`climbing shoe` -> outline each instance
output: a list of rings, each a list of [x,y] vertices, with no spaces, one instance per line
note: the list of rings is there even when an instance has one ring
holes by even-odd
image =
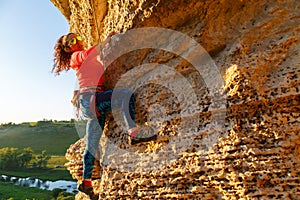
[[[157,135],[155,134],[153,135],[154,130],[152,128],[148,127],[143,127],[141,128],[137,128],[129,134],[129,144],[132,145],[133,145],[146,142],[152,141],[157,139]]]
[[[91,200],[98,200],[99,198],[95,193],[94,195],[93,188],[94,187],[86,186],[83,184],[85,183],[81,183],[78,187],[78,190],[86,194],[90,197]]]
[[[129,140],[129,144],[131,145],[140,144],[138,143],[148,142],[154,140],[158,139],[157,138],[157,135],[152,135],[154,136],[140,138],[138,137],[130,137]]]

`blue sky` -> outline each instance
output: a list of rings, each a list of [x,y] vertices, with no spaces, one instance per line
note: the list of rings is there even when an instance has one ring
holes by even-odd
[[[51,72],[53,61],[53,48],[58,38],[69,31],[69,25],[67,21],[57,8],[48,0],[0,0],[0,25],[1,29],[0,34],[1,41],[0,58],[1,62],[0,67],[0,87],[1,91],[0,106],[0,124],[11,122],[17,123],[26,122],[37,121],[45,119],[60,120],[67,120],[73,118],[73,108],[70,102],[76,82],[75,72],[71,71],[63,73],[59,76],[55,76]]]

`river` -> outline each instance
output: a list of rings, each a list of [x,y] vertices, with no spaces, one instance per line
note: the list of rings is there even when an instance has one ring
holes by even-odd
[[[4,182],[11,183],[15,185],[21,186],[32,187],[36,187],[41,189],[52,190],[56,188],[62,189],[66,191],[67,192],[75,194],[78,192],[77,187],[77,182],[75,181],[57,180],[59,181],[46,181],[35,178],[30,177],[26,178],[12,177],[13,176],[0,175],[0,182]]]

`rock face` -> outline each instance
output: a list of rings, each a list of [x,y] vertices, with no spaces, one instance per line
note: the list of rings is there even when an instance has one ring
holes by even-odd
[[[134,147],[128,145],[123,126],[113,113],[108,117],[105,131],[101,141],[102,147],[101,167],[97,161],[93,174],[95,190],[99,195],[99,199],[300,199],[300,58],[299,54],[300,16],[300,3],[295,0],[246,1],[212,0],[205,1],[193,0],[124,0],[120,1],[108,0],[51,0],[69,21],[70,31],[79,33],[86,39],[88,47],[104,40],[111,31],[119,33],[127,33],[138,28],[147,27],[156,27],[153,32],[124,42],[123,34],[114,36],[115,45],[120,49],[139,46],[142,41],[145,48],[124,53],[113,61],[106,71],[107,87],[113,89],[121,84],[127,84],[135,89],[137,112],[137,123],[142,124],[146,122],[157,130],[159,137],[157,141]],[[82,170],[82,155],[85,145],[85,139],[83,138],[68,149],[66,156],[69,161],[66,165],[75,179],[81,180]],[[169,51],[164,42],[171,42],[179,49],[184,46],[192,45],[191,51],[195,50],[191,42],[195,41],[207,51],[200,54],[205,62],[200,72],[189,57],[185,57],[187,49],[180,53]],[[180,33],[186,36],[189,40],[172,40],[174,33],[167,39],[160,28],[166,28],[175,32],[175,36]],[[149,47],[146,40],[152,37],[155,49]],[[84,194],[78,193],[76,199],[88,199]],[[211,85],[218,86],[215,92]],[[132,80],[125,77],[134,75]],[[118,39],[125,43],[118,44]]]

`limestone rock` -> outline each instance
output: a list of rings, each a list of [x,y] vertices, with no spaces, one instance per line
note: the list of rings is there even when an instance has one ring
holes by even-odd
[[[101,165],[97,162],[94,172],[94,185],[100,199],[300,199],[300,147],[300,61],[299,56],[300,14],[300,3],[295,0],[246,1],[212,0],[203,1],[195,0],[175,0],[171,1],[155,0],[124,0],[120,1],[106,0],[51,0],[69,21],[71,31],[81,34],[90,46],[104,40],[110,32],[125,33],[138,28],[147,27],[167,28],[184,34],[200,44],[209,53],[223,80],[223,92],[212,91],[208,83],[214,84],[215,76],[204,77],[208,74],[213,74],[214,69],[209,67],[205,68],[207,73],[200,73],[192,63],[182,57],[186,52],[178,54],[160,49],[146,48],[127,53],[114,60],[105,73],[109,81],[106,86],[113,89],[124,76],[130,72],[135,73],[137,87],[135,93],[137,109],[137,123],[142,124],[147,122],[157,130],[160,140],[139,146],[132,147],[128,145],[123,125],[117,124],[117,117],[109,115],[102,140],[104,157],[100,159]],[[84,137],[71,147],[65,155],[69,161],[66,165],[74,178],[80,180],[82,173],[82,156],[85,146]],[[163,47],[162,39],[158,37],[153,41]],[[145,74],[154,82],[148,82],[143,78]],[[177,93],[170,89],[174,85],[179,88]],[[85,199],[84,194],[78,194],[76,199]],[[192,90],[187,90],[183,87],[187,83]],[[141,42],[139,37],[131,45]],[[167,84],[160,84],[162,80],[167,80]],[[221,125],[213,122],[222,121]]]

